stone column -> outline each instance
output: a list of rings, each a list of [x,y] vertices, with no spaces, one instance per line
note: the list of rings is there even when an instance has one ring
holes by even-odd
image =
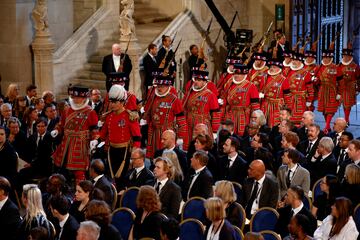
[[[132,16],[134,11],[134,0],[122,0],[121,2],[122,6],[121,7],[122,11],[121,11],[119,19],[120,27],[120,36],[119,41],[121,45],[121,50],[122,48],[124,52],[128,48],[127,53],[131,60],[133,68],[131,72],[130,79],[129,90],[136,95],[136,97],[141,99],[142,95],[141,90],[141,80],[139,72],[139,59],[141,54],[141,50],[138,44],[136,35],[135,30],[135,24]]]
[[[40,92],[47,90],[54,91],[53,74],[53,54],[55,47],[55,45],[51,38],[48,26],[47,7],[47,0],[37,0],[34,8],[32,12],[32,18],[34,22],[35,34],[34,40],[31,45],[34,52],[34,56],[35,82]]]

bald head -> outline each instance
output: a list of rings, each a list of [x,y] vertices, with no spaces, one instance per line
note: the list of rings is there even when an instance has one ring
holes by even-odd
[[[347,123],[345,119],[340,117],[336,119],[333,126],[333,130],[338,133],[342,132],[346,129],[347,125]]]
[[[253,179],[258,180],[262,178],[265,174],[265,166],[262,160],[255,160],[253,161],[252,161],[249,167],[248,172],[248,176],[251,178],[255,178]]]
[[[174,147],[175,147],[176,137],[176,135],[174,131],[172,130],[168,130],[164,131],[161,137],[161,141],[162,147],[167,148],[165,149],[170,149]]]
[[[119,44],[116,43],[112,45],[112,51],[113,55],[118,56],[122,55],[121,54],[121,49],[120,44]]]

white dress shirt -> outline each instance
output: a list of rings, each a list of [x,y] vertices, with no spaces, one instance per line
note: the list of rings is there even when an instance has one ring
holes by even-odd
[[[351,215],[348,221],[341,230],[338,234],[330,238],[329,236],[332,226],[332,222],[333,218],[332,215],[328,215],[323,221],[321,225],[317,228],[314,234],[314,239],[319,240],[329,240],[327,239],[334,240],[356,240],[359,234],[358,229],[357,231],[356,225]]]
[[[252,206],[251,210],[251,214],[254,214],[259,208],[259,203],[261,192],[263,188],[263,183],[265,179],[266,175],[264,173],[264,176],[256,182],[258,182],[258,192],[256,196],[256,198],[253,203]],[[253,187],[254,189],[254,184]]]
[[[118,70],[120,66],[120,59],[121,61],[120,56],[113,55],[112,57],[113,57],[114,66],[116,71],[118,71]]]
[[[229,161],[230,160],[229,164],[229,168],[231,168],[234,163],[235,159],[236,159],[238,155],[236,152],[236,155],[232,157],[230,157],[228,156]]]
[[[1,210],[8,199],[8,198],[7,196],[4,200],[0,201],[0,210]]]

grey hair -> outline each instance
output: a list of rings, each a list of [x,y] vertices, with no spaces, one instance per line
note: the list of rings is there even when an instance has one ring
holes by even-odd
[[[262,110],[258,109],[254,111],[253,110],[253,114],[255,114],[259,120],[260,127],[261,126],[267,125],[266,124],[266,119],[264,114]]]
[[[10,103],[3,103],[0,108],[1,111],[5,111],[4,110],[6,106],[9,110],[12,110],[12,107]]]
[[[84,221],[80,223],[80,227],[78,228],[84,229],[84,233],[85,233],[87,237],[86,239],[91,240],[96,240],[98,239],[100,235],[100,231],[101,229],[98,224],[93,221],[89,220],[88,221]]]
[[[327,152],[332,152],[333,148],[334,148],[334,144],[332,139],[329,137],[323,137],[319,142],[319,146],[323,147]]]

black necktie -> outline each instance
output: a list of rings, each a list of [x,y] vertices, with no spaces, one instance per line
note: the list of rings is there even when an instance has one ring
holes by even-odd
[[[308,147],[306,151],[306,156],[310,153],[312,146],[313,143],[311,142],[310,141]]]
[[[345,149],[341,149],[341,152],[338,158],[337,165],[341,164],[343,162],[345,154],[346,154]]]
[[[292,209],[290,213],[290,217],[291,219],[294,214],[294,210]]]
[[[137,176],[136,169],[134,169],[130,176],[130,180],[133,180],[137,178]]]
[[[253,190],[250,198],[246,206],[246,215],[248,219],[249,219],[251,215],[251,211],[253,203],[257,196],[258,192],[259,183],[256,181],[255,180]]]
[[[37,146],[39,146],[41,144],[42,140],[42,137],[41,134],[38,138]]]
[[[289,169],[287,176],[286,183],[287,187],[289,188],[291,183],[290,176],[292,171]]]
[[[156,188],[155,189],[158,194],[160,193],[160,190],[161,182],[158,182]]]

